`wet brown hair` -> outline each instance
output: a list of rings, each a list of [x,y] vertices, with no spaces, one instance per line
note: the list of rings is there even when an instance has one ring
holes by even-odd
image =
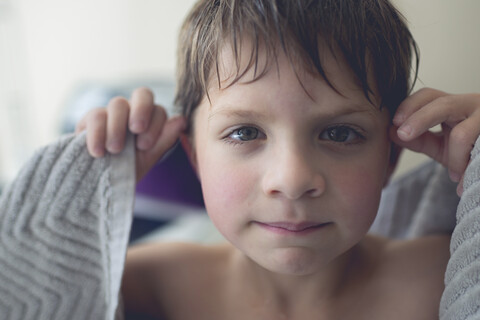
[[[266,67],[258,69],[259,51],[260,46],[266,50],[267,60],[276,62],[277,50],[282,49],[292,64],[301,63],[305,70],[322,77],[331,86],[322,66],[321,52],[322,48],[329,48],[334,55],[341,54],[354,74],[367,99],[372,102],[371,95],[375,92],[379,94],[380,107],[387,107],[392,118],[400,102],[409,94],[417,77],[418,61],[418,50],[415,42],[404,21],[403,17],[388,0],[200,0],[195,5],[187,17],[180,31],[177,58],[177,90],[175,98],[175,105],[191,124],[193,112],[207,94],[212,77],[220,78],[218,72],[219,54],[224,45],[230,44],[236,61],[237,73],[231,85],[240,79],[250,68],[254,68],[255,80],[266,72]],[[240,48],[243,39],[247,39],[253,44],[247,69],[240,67]]]

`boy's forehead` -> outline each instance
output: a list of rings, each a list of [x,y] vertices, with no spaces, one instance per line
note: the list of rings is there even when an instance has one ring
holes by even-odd
[[[226,90],[232,85],[236,84],[240,85],[252,83],[264,77],[281,78],[283,73],[292,73],[301,87],[309,97],[314,98],[316,87],[320,81],[332,87],[339,95],[356,100],[364,100],[375,109],[379,109],[378,95],[372,95],[372,101],[367,100],[362,89],[353,72],[342,55],[327,48],[320,48],[322,62],[325,73],[326,79],[309,68],[299,60],[295,61],[282,50],[277,50],[273,56],[268,56],[264,47],[259,46],[256,53],[252,42],[244,39],[241,43],[236,57],[233,45],[227,43],[220,48],[218,56],[217,67],[214,71],[215,75],[210,76],[209,92],[221,91]]]
[[[259,73],[260,72],[269,68],[272,63],[267,55],[266,51],[261,45],[259,48],[255,49],[251,41],[245,39],[238,43],[237,52],[235,52],[234,44],[227,42],[221,46],[217,58],[216,77],[212,77],[212,80],[216,81],[216,87],[221,88],[227,87],[237,80],[241,83],[248,83],[254,81]]]

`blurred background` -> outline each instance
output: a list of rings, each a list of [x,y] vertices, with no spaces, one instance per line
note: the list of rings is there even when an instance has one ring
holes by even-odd
[[[119,94],[128,96],[132,89],[139,86],[150,86],[157,95],[157,101],[170,107],[173,93],[173,81],[175,62],[176,39],[180,23],[195,0],[81,0],[0,0],[0,186],[11,180],[35,149],[53,141],[60,135],[71,130],[82,114],[91,107],[103,105],[112,96]],[[405,16],[420,47],[421,59],[418,88],[425,86],[433,87],[454,93],[480,91],[480,21],[477,16],[480,11],[480,0],[393,0]],[[398,175],[426,159],[421,156],[410,153],[404,153]]]

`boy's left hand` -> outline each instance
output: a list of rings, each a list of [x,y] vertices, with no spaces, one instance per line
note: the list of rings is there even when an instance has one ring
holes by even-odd
[[[400,146],[416,152],[424,153],[448,168],[450,177],[455,182],[459,182],[456,193],[460,196],[463,191],[463,176],[470,159],[470,154],[477,138],[480,134],[480,94],[471,94],[451,95],[444,92],[428,88],[424,88],[413,94],[403,101],[399,107],[393,121],[394,126],[390,132],[391,140]],[[441,125],[441,132],[433,132],[428,130],[437,125]]]

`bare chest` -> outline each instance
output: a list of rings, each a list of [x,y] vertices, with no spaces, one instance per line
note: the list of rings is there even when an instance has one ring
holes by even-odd
[[[195,319],[202,320],[291,320],[303,320],[307,319],[318,320],[386,320],[406,320],[419,320],[438,319],[438,314],[436,308],[422,307],[417,299],[400,298],[399,293],[393,292],[382,297],[372,296],[367,292],[353,301],[337,301],[329,303],[307,304],[296,306],[289,311],[270,305],[267,298],[250,301],[241,295],[233,296],[205,291],[205,297],[179,306],[174,310],[170,310],[169,315],[165,320]]]

